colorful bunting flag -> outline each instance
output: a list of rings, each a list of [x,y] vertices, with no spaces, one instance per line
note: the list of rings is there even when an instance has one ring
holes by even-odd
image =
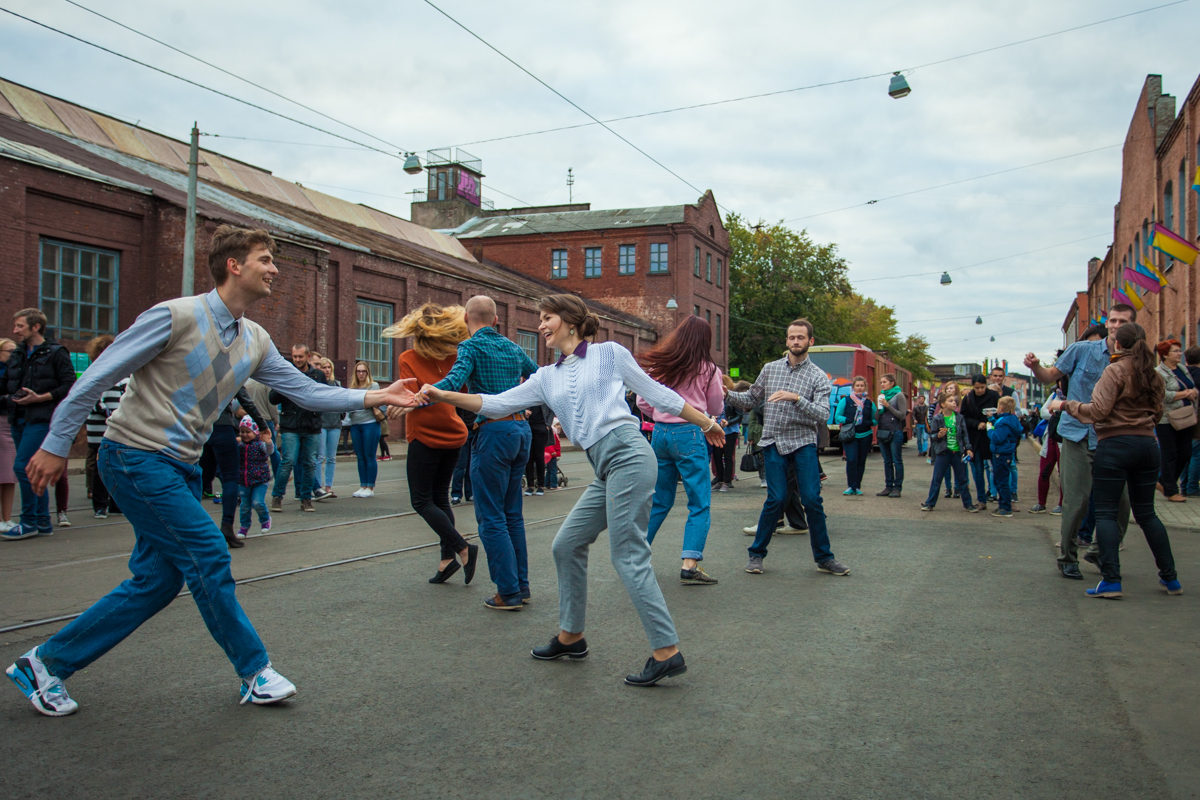
[[[1156,223],[1154,227],[1154,234],[1152,244],[1154,248],[1189,265],[1193,264],[1200,252],[1193,244],[1161,225]]]
[[[1127,280],[1124,284],[1124,292],[1130,300],[1130,304],[1137,310],[1142,310],[1145,304],[1135,289],[1134,289]]]
[[[1146,275],[1126,267],[1123,272],[1125,281],[1134,285],[1139,286],[1149,291],[1156,293],[1160,291],[1161,287],[1156,277]]]
[[[1200,194],[1200,165],[1198,165],[1192,188]]]
[[[1136,264],[1135,271],[1154,280],[1160,287],[1168,285],[1168,281],[1154,265],[1148,262]],[[1158,289],[1151,289],[1151,291],[1158,292]]]
[[[1119,289],[1114,287],[1111,291],[1114,304],[1124,304],[1132,306],[1133,305],[1132,300]]]

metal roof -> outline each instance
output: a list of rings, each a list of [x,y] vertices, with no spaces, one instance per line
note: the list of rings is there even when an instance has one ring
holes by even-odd
[[[293,234],[363,252],[370,252],[367,248],[338,239],[309,226],[302,224],[202,182],[197,183],[197,198],[244,217],[261,221],[278,231]],[[186,194],[188,180],[187,176],[153,162],[61,134],[56,134],[74,145]]]
[[[41,148],[0,137],[0,155],[82,177],[91,180],[147,194],[152,193],[149,188],[104,175],[68,159]]]
[[[684,223],[685,205],[673,205],[644,208],[546,213],[520,214],[508,216],[476,217],[468,221],[453,232],[456,237],[462,239],[539,234],[547,234],[655,226]]]

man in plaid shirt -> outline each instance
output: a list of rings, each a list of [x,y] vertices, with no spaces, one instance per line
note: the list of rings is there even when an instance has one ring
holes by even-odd
[[[523,414],[514,414],[499,420],[477,417],[470,469],[479,534],[487,555],[490,576],[497,587],[497,594],[484,602],[488,607],[499,610],[521,610],[522,600],[530,597],[526,540],[522,511],[521,481],[528,461],[532,434]],[[465,306],[466,323],[471,336],[458,346],[457,360],[446,377],[434,385],[445,391],[459,391],[465,383],[471,393],[498,394],[516,386],[525,378],[537,371],[538,367],[520,347],[497,332],[494,326],[498,323],[495,301],[485,296],[474,296]]]
[[[743,409],[749,409],[764,401],[764,426],[760,444],[763,448],[768,494],[760,516],[755,539],[749,550],[748,573],[761,575],[767,548],[786,501],[788,489],[787,468],[790,463],[794,470],[809,527],[810,543],[818,571],[840,576],[849,575],[849,569],[835,559],[830,547],[820,488],[820,466],[817,455],[817,426],[827,423],[831,388],[828,376],[808,358],[808,349],[815,341],[812,323],[805,319],[797,319],[789,324],[787,332],[788,356],[766,364],[749,391],[728,393],[727,399],[730,404]]]

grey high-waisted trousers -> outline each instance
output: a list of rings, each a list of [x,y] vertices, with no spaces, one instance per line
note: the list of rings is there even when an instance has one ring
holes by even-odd
[[[559,582],[561,630],[576,634],[584,630],[587,598],[587,567],[589,547],[607,527],[612,561],[639,615],[653,650],[678,644],[677,633],[651,565],[651,549],[646,540],[648,523],[658,468],[653,449],[633,424],[617,427],[585,452],[596,476],[567,517],[556,536],[552,546]]]

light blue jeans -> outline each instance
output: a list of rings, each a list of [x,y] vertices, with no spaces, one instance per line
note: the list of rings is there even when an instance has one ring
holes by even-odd
[[[240,527],[249,529],[252,521],[251,510],[257,512],[260,524],[265,524],[271,519],[265,502],[268,484],[263,483],[252,486],[238,485],[238,492],[241,505],[240,516]]]
[[[240,678],[250,678],[270,663],[265,647],[237,600],[229,550],[217,526],[201,503],[201,468],[196,464],[186,464],[156,452],[139,450],[105,439],[99,448],[98,467],[104,483],[135,530],[136,541],[128,566],[133,575],[38,648],[38,654],[51,674],[63,680],[98,659],[173,601],[186,583],[212,637],[221,646]]]
[[[373,421],[368,423],[355,424],[351,425],[351,439],[356,456],[360,486],[374,488],[377,478],[378,466],[375,455],[381,433],[381,427],[379,422]]]
[[[337,428],[323,428],[318,435],[317,442],[317,453],[314,474],[314,493],[325,486],[333,486],[338,442],[341,436],[341,427]]]
[[[528,422],[503,419],[479,427],[474,443],[470,468],[479,538],[487,555],[489,574],[499,593],[507,600],[518,597],[529,585],[526,535],[522,509],[521,483],[529,457],[532,434]]]
[[[711,484],[709,476],[707,442],[698,426],[688,423],[660,423],[655,424],[651,443],[657,462],[657,476],[646,541],[652,543],[675,502],[678,482],[681,476],[688,503],[688,517],[685,524],[681,559],[703,560],[703,553],[711,520]]]

